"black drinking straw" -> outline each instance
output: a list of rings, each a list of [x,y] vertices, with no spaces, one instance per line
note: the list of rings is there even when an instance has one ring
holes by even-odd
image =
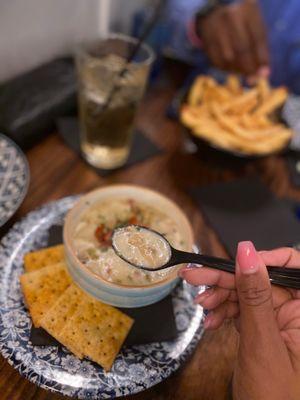
[[[117,78],[121,78],[127,73],[129,65],[136,55],[140,49],[144,42],[147,37],[157,23],[163,6],[166,0],[160,0],[154,12],[153,16],[149,22],[146,26],[143,32],[129,54],[126,60],[126,64],[123,69],[120,70],[117,76]],[[119,84],[115,83],[107,97],[107,98],[103,106],[103,110],[108,108],[113,98],[119,89],[120,88]],[[117,82],[120,80],[119,79],[114,80]]]

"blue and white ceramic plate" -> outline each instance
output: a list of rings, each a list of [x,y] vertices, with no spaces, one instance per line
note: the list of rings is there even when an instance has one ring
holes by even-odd
[[[28,164],[24,155],[18,146],[12,141],[4,135],[0,134],[0,227],[16,212],[23,200],[28,190],[29,178],[30,177]]]
[[[80,399],[110,399],[139,392],[159,383],[172,374],[181,365],[196,346],[203,333],[203,312],[201,308],[192,304],[193,290],[188,284],[177,288],[172,295],[177,326],[180,333],[177,339],[173,341],[123,348],[109,373],[105,373],[102,368],[87,360],[80,361],[65,349],[47,346],[43,347],[32,346],[29,340],[31,324],[31,319],[23,304],[23,298],[20,290],[19,277],[23,272],[23,255],[29,251],[46,245],[49,227],[55,224],[61,224],[67,210],[74,204],[76,197],[68,197],[59,201],[51,203],[31,213],[20,222],[16,224],[2,240],[0,247],[0,352],[19,373],[42,388]]]

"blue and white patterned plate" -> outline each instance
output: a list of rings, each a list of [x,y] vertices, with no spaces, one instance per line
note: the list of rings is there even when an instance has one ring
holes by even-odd
[[[0,227],[14,214],[19,207],[27,193],[30,175],[27,161],[24,155],[18,146],[12,141],[4,135],[0,134]]]
[[[31,320],[24,306],[18,278],[23,271],[23,255],[28,251],[45,246],[47,242],[48,228],[54,224],[61,224],[67,210],[74,204],[76,197],[72,196],[49,204],[31,213],[20,222],[16,224],[2,240],[0,247],[0,352],[19,373],[34,383],[45,389],[81,399],[110,399],[139,392],[151,387],[165,379],[178,369],[197,344],[203,333],[203,312],[201,307],[193,305],[192,298],[194,294],[192,288],[186,284],[177,288],[173,294],[173,299],[176,322],[180,333],[177,339],[173,341],[123,348],[109,373],[105,373],[102,368],[87,360],[81,361],[63,348],[46,346],[42,347],[32,346],[29,340]]]

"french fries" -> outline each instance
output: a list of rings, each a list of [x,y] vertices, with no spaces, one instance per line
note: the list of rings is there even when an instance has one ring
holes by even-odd
[[[181,122],[190,129],[195,136],[205,139],[213,145],[228,150],[235,151],[248,155],[267,155],[278,151],[285,147],[292,136],[292,131],[276,120],[275,112],[283,105],[287,97],[287,90],[282,87],[275,89],[270,88],[269,84],[265,79],[260,79],[255,87],[245,90],[236,76],[230,75],[225,85],[219,85],[212,77],[198,76],[188,95],[187,103],[182,106],[181,113]]]

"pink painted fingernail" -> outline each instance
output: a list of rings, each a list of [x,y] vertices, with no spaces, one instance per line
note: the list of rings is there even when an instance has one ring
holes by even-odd
[[[237,255],[237,261],[239,268],[240,272],[244,274],[252,274],[258,271],[260,260],[257,252],[252,242],[250,241],[243,241],[238,244]]]
[[[212,288],[205,290],[204,292],[199,294],[195,297],[194,302],[194,303],[198,304],[197,303],[202,301],[209,297],[214,293],[214,289]]]
[[[187,269],[185,268],[182,269],[178,271],[178,276],[182,278],[183,278],[185,274],[187,271]]]
[[[193,270],[197,269],[197,267],[184,267],[186,268],[181,268],[183,269],[179,270],[178,275],[179,277],[184,278],[185,273]]]

